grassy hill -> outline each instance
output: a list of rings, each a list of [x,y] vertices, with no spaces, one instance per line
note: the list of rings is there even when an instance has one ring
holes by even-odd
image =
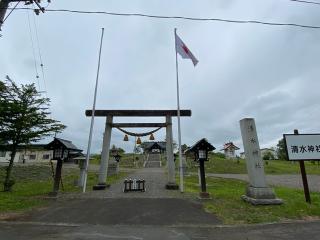
[[[214,154],[210,154],[210,159],[205,164],[206,172],[211,173],[218,173],[243,174],[247,173],[245,159],[228,159],[224,158],[220,155]],[[268,161],[264,161],[265,172],[268,174],[300,174],[300,169],[298,162],[292,162],[280,160],[270,160]],[[306,170],[307,174],[320,174],[320,165],[318,165],[318,162],[305,162]],[[196,163],[191,158],[187,158],[188,169],[192,171],[197,171]]]

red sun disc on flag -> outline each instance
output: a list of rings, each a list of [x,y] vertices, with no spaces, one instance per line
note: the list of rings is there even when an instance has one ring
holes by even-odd
[[[188,54],[189,54],[189,50],[184,44],[182,47],[184,51]]]

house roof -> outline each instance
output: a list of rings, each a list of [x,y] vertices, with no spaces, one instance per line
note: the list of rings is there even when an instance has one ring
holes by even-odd
[[[234,145],[233,142],[227,142],[229,143],[225,143],[222,150],[226,150],[230,149],[239,150],[240,148]]]
[[[71,141],[59,138],[54,138],[54,140],[48,144],[27,144],[19,145],[17,148],[17,150],[21,150],[28,149],[28,150],[33,149],[53,149],[54,146],[58,143],[62,144],[63,146],[69,150],[72,150],[69,152],[73,153],[77,152],[81,152],[82,150],[77,148]],[[11,149],[12,144],[9,144],[5,145],[0,145],[0,151],[10,151]]]
[[[47,148],[52,149],[56,146],[60,144],[61,145],[65,147],[66,149],[78,152],[81,152],[82,150],[77,148],[71,141],[59,138],[54,138],[54,140],[47,145]]]
[[[142,146],[141,147],[146,150],[151,149],[157,147],[159,147],[161,149],[166,149],[166,142],[160,141],[162,142],[158,141],[160,142],[143,142]]]

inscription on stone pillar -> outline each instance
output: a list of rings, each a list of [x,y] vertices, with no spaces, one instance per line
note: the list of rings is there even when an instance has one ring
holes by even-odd
[[[250,186],[257,187],[266,187],[266,181],[265,177],[264,168],[261,155],[259,143],[255,124],[254,119],[244,119],[240,121],[241,131],[246,160],[246,164],[250,182]]]
[[[249,185],[246,190],[246,195],[241,196],[243,199],[255,205],[276,204],[281,204],[282,200],[276,198],[275,194],[272,189],[267,186],[263,162],[262,158],[256,129],[255,122],[253,118],[245,118],[240,121],[241,132],[245,154],[246,161],[246,165],[249,179]]]

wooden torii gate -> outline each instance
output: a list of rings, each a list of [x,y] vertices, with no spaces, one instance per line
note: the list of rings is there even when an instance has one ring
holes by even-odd
[[[135,128],[166,127],[166,155],[168,163],[168,181],[166,185],[166,189],[178,189],[175,179],[175,168],[173,150],[172,120],[172,117],[177,117],[178,113],[177,110],[95,110],[95,117],[106,117],[105,130],[103,138],[103,143],[99,173],[98,184],[93,188],[97,190],[100,189],[105,189],[107,186],[107,177],[109,158],[109,153],[111,140],[111,136],[112,128]],[[113,117],[165,117],[165,123],[113,123]],[[191,117],[191,110],[180,110],[180,117]],[[92,110],[86,110],[85,114],[88,117],[92,116]]]

